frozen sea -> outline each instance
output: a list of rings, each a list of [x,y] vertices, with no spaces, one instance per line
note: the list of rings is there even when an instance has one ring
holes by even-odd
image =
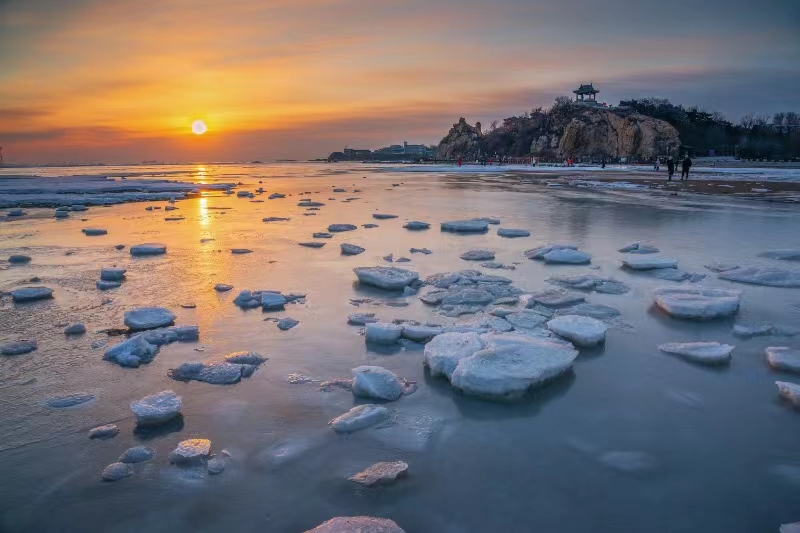
[[[763,354],[766,346],[800,347],[800,336],[738,338],[731,333],[734,324],[775,324],[800,327],[800,288],[776,288],[723,281],[703,266],[720,262],[800,270],[800,263],[758,257],[769,249],[800,248],[800,207],[726,198],[658,195],[625,191],[557,190],[508,178],[504,173],[354,165],[272,164],[3,170],[5,176],[43,184],[36,194],[94,197],[79,190],[55,192],[56,186],[110,176],[132,182],[173,180],[208,186],[240,183],[231,194],[208,189],[178,200],[168,213],[166,199],[95,207],[55,220],[53,207],[26,207],[23,217],[9,217],[0,209],[0,292],[35,284],[54,288],[54,299],[23,304],[0,297],[0,344],[24,337],[39,340],[36,352],[0,358],[0,531],[163,532],[303,532],[335,516],[371,515],[391,518],[409,533],[449,533],[559,531],[751,533],[777,531],[781,524],[800,521],[800,413],[780,398],[774,381],[800,382],[800,376],[770,369]],[[400,266],[427,275],[470,268],[505,276],[526,292],[551,287],[546,280],[556,274],[589,273],[617,278],[633,288],[624,295],[587,293],[587,301],[621,309],[621,323],[608,331],[605,347],[580,351],[573,373],[510,405],[468,398],[423,369],[421,348],[372,348],[346,319],[350,312],[373,312],[380,318],[452,323],[415,298],[358,286],[352,268],[387,264],[382,258],[390,253],[412,259]],[[619,248],[630,241],[652,242],[684,270],[709,275],[699,286],[742,289],[742,305],[737,317],[700,323],[671,318],[654,307],[652,292],[656,287],[680,285],[621,269]],[[363,401],[344,391],[320,392],[319,380],[350,376],[350,369],[365,364],[380,365],[419,384],[416,393],[385,405],[395,413],[392,426],[345,435],[333,433],[327,422]],[[165,306],[177,315],[176,325],[199,325],[200,340],[164,345],[152,363],[133,369],[103,361],[104,350],[124,338],[99,331],[122,326],[125,311],[148,305]],[[186,361],[201,361],[239,350],[256,351],[269,358],[250,378],[228,386],[173,381],[166,372]],[[183,396],[183,418],[159,431],[137,431],[129,402],[168,388]],[[213,477],[171,466],[166,458],[180,440],[208,437],[215,453],[230,452],[225,472]],[[658,351],[659,343],[713,341],[735,345],[730,365],[707,368]],[[243,288],[307,293],[307,300],[275,313],[240,309],[231,302]],[[571,242],[592,255],[592,267],[547,265],[526,259],[521,252],[548,242]],[[386,487],[363,488],[346,479],[378,461],[407,461],[408,477]],[[100,482],[100,471],[135,444],[154,448],[154,460],[136,465],[133,476],[113,483]],[[497,216],[503,223],[475,236],[440,232],[440,221]],[[515,270],[487,270],[458,256],[473,247],[495,250],[498,263],[517,264]],[[334,235],[321,250],[297,246],[334,223],[356,224],[358,230]],[[122,287],[102,292],[95,287],[101,266],[128,269]],[[94,394],[95,400],[66,410],[46,407],[49,398],[80,392]],[[133,258],[127,248],[147,241],[167,244],[167,255]],[[112,440],[88,439],[88,430],[112,422],[121,430]],[[504,240],[496,235],[497,227],[529,229],[531,237]],[[431,230],[413,232],[401,228],[409,219],[431,222]],[[86,323],[86,335],[64,336],[65,323]],[[339,255],[343,241],[367,249],[359,256]],[[270,318],[299,319],[299,326],[282,332]],[[327,204],[312,212],[296,203],[307,198]],[[317,381],[292,385],[286,378],[297,372]],[[11,264],[5,260],[16,253],[32,257],[30,264]],[[260,187],[266,192],[249,199],[234,193]],[[106,228],[107,235],[85,236],[82,228]],[[373,220],[372,213],[395,213],[397,219]],[[231,292],[214,291],[217,283],[234,285]],[[411,247],[431,249],[430,255],[408,253]],[[290,221],[263,223],[264,217],[288,217]],[[356,308],[351,298],[376,298]],[[248,248],[252,253],[234,256],[231,248]],[[288,196],[268,201],[274,191]]]

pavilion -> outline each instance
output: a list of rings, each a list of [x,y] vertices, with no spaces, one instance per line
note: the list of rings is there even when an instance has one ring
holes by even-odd
[[[595,106],[599,105],[596,100],[596,94],[600,92],[592,86],[594,85],[590,82],[589,84],[582,84],[578,89],[573,91],[576,96],[575,102],[577,103]]]

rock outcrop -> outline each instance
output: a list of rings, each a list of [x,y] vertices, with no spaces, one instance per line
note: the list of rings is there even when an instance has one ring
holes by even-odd
[[[680,144],[678,132],[673,126],[664,121],[638,114],[621,115],[606,109],[588,109],[579,115],[571,119],[564,129],[558,145],[558,152],[563,157],[577,158],[586,157],[605,157],[611,159],[623,157],[648,160],[658,155],[677,152]]]
[[[482,134],[479,124],[472,126],[462,117],[439,143],[437,157],[444,159],[462,158],[466,161],[473,161],[489,154],[520,156],[530,155],[545,159],[607,159],[628,158],[634,160],[651,160],[655,155],[676,154],[680,144],[678,131],[668,122],[620,108],[587,107],[583,105],[568,104],[555,106],[549,111],[537,110],[533,114],[506,119],[500,127],[491,129]]]
[[[465,118],[461,117],[458,123],[454,124],[448,133],[441,141],[438,146],[437,157],[443,159],[455,159],[462,157],[468,160],[476,160],[481,152],[480,135],[480,131],[478,127],[468,124]]]

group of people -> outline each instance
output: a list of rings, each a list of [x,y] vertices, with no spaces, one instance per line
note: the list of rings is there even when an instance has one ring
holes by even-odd
[[[681,181],[686,180],[688,181],[690,170],[693,162],[687,153],[681,164]],[[671,181],[676,169],[676,161],[670,156],[667,160],[668,181]],[[660,161],[658,157],[654,160],[654,170],[657,171],[660,169]]]

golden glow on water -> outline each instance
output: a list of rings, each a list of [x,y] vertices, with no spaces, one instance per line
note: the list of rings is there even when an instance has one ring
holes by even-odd
[[[197,174],[196,178],[195,178],[198,184],[206,184],[207,182],[205,181],[208,176],[208,172],[205,166],[198,166],[196,170],[196,174]]]
[[[198,204],[198,209],[200,217],[200,224],[203,226],[209,226],[210,221],[208,210],[207,205],[208,198],[200,198]]]

